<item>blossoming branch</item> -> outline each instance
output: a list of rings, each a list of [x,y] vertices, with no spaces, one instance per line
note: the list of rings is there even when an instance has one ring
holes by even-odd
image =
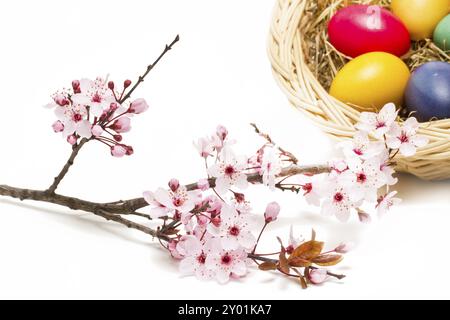
[[[368,223],[371,211],[383,215],[400,200],[391,188],[397,181],[394,175],[395,156],[411,156],[428,141],[417,134],[418,124],[414,117],[399,124],[395,106],[389,103],[378,113],[363,113],[353,140],[340,143],[341,157],[329,161],[324,165],[305,166],[290,152],[277,145],[268,134],[261,132],[255,124],[251,125],[264,141],[250,155],[236,154],[234,147],[235,141],[224,126],[218,126],[215,133],[197,140],[194,145],[205,168],[204,176],[194,183],[183,185],[176,179],[171,179],[167,186],[144,192],[142,197],[105,203],[99,203],[57,194],[56,190],[67,173],[84,144],[94,141],[104,144],[114,158],[134,154],[133,148],[123,142],[123,134],[130,130],[132,117],[146,111],[149,107],[144,98],[131,99],[132,94],[154,67],[179,40],[178,35],[135,82],[126,79],[121,86],[101,78],[74,80],[70,89],[60,90],[52,96],[53,100],[48,106],[54,110],[57,119],[52,126],[54,131],[61,134],[72,147],[72,154],[50,187],[45,190],[32,190],[0,185],[0,195],[26,200],[42,201],[62,205],[74,210],[82,210],[148,234],[157,240],[179,264],[180,272],[185,275],[193,275],[203,280],[215,279],[221,283],[245,276],[254,265],[263,271],[272,271],[296,279],[304,289],[310,284],[319,284],[330,278],[342,279],[344,275],[334,273],[327,268],[338,264],[352,245],[344,243],[329,250],[324,250],[325,244],[317,240],[314,230],[308,241],[296,235],[292,226],[287,237],[270,239],[264,235],[267,225],[276,222],[282,207],[276,202],[268,202],[264,212],[254,212],[245,190],[255,184],[262,184],[272,190],[288,191],[303,196],[308,203],[319,207],[322,215],[335,216],[343,223],[353,217]],[[261,241],[272,243],[273,251],[261,252]],[[156,229],[148,226],[156,224]]]

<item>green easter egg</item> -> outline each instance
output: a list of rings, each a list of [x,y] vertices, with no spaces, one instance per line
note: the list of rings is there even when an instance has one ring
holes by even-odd
[[[435,44],[440,48],[445,51],[450,51],[450,14],[449,14],[441,20],[435,29],[433,39]]]

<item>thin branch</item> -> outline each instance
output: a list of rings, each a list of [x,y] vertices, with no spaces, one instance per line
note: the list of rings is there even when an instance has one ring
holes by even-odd
[[[143,82],[145,78],[163,57],[167,52],[171,50],[174,44],[178,42],[180,38],[178,34],[173,41],[168,45],[166,45],[163,51],[159,56],[152,64],[148,65],[146,72],[138,78],[138,80],[125,96],[120,99],[119,103],[121,104],[125,102],[142,82]]]
[[[57,188],[65,176],[68,172],[70,168],[74,163],[74,161],[78,154],[81,149],[89,140],[84,138],[76,145],[73,148],[71,155],[61,171],[54,179],[54,181],[52,185],[45,191],[50,194],[54,194]]]
[[[298,164],[299,161],[298,160],[294,155],[294,154],[276,145],[276,144],[270,136],[269,134],[263,132],[258,128],[256,124],[252,123],[249,124],[254,128],[256,133],[263,138],[270,144],[277,146],[278,150],[280,151],[282,155],[286,156],[289,160],[291,162],[294,164]]]

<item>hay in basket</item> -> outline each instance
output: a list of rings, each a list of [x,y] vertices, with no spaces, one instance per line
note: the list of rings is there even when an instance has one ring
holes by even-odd
[[[312,120],[328,134],[338,139],[347,139],[352,137],[355,131],[354,126],[359,119],[361,107],[351,106],[335,99],[328,94],[329,87],[337,72],[349,59],[336,51],[327,40],[327,23],[336,11],[347,3],[379,4],[385,6],[389,6],[390,0],[357,0],[353,1],[337,0],[276,0],[271,27],[268,48],[274,75],[280,86],[287,96],[291,104]],[[426,180],[440,180],[450,178],[450,119],[421,123],[419,133],[429,138],[430,142],[426,147],[419,149],[415,156],[407,159],[399,157],[397,161],[397,170],[410,173]],[[429,40],[424,40],[413,44],[411,51],[403,58],[412,71],[426,61],[450,61],[449,53],[439,49]]]

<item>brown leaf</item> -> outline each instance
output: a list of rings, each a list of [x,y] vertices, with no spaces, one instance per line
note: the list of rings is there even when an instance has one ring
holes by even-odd
[[[325,255],[320,255],[313,259],[313,263],[320,266],[333,266],[337,264],[343,260],[343,256],[338,254],[323,254]]]
[[[282,248],[280,253],[279,256],[279,267],[281,271],[285,273],[289,273],[290,269],[289,265],[288,260],[286,257],[286,253],[284,248]]]
[[[299,257],[291,259],[289,259],[289,265],[292,267],[307,267],[311,266],[312,262],[307,260],[305,260]]]
[[[163,234],[166,235],[174,235],[178,234],[180,230],[179,229],[175,229],[173,228],[171,229],[165,230]]]
[[[276,270],[277,268],[278,267],[276,263],[270,262],[262,262],[258,267],[260,270],[265,271]]]
[[[312,240],[302,244],[293,251],[289,258],[289,260],[291,260],[295,258],[302,258],[300,259],[311,261],[318,256],[319,256],[323,248],[324,244],[323,242],[320,242]]]

